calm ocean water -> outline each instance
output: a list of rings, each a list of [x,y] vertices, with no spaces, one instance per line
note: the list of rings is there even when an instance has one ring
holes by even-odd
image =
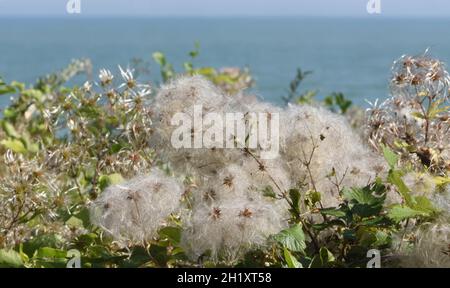
[[[344,93],[356,103],[364,106],[364,99],[385,98],[388,94],[387,83],[392,61],[405,53],[419,54],[430,46],[432,54],[445,61],[450,61],[450,39],[449,35],[450,19],[317,19],[277,18],[230,19],[162,19],[0,19],[0,73],[7,81],[16,80],[32,82],[39,76],[62,68],[73,58],[88,57],[93,61],[95,70],[105,67],[117,71],[117,64],[125,66],[135,57],[151,61],[151,77],[154,81],[159,79],[158,67],[151,60],[151,53],[157,50],[165,52],[169,60],[181,70],[182,62],[188,59],[187,52],[193,48],[195,41],[199,41],[201,46],[200,54],[196,65],[225,66],[249,66],[257,81],[257,86],[252,90],[265,99],[277,103],[295,74],[296,67],[315,72],[305,83],[304,89],[316,88],[322,96],[334,91]],[[8,99],[0,99],[0,106],[4,106]]]

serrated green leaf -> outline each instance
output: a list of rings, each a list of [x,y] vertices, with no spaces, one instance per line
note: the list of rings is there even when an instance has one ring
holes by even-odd
[[[277,241],[283,247],[295,252],[303,252],[306,247],[305,240],[305,236],[303,232],[302,227],[300,224],[298,224],[282,231],[274,236],[275,241]]]
[[[383,203],[385,198],[384,194],[376,196],[373,194],[376,192],[381,192],[372,190],[370,186],[367,186],[363,188],[345,188],[343,191],[343,196],[345,199],[354,203],[360,204],[375,205],[379,205]]]
[[[391,150],[386,146],[383,145],[382,148],[384,157],[391,169],[395,167],[397,165],[399,157]]]
[[[426,216],[427,214],[426,212],[415,210],[407,206],[397,204],[399,205],[395,205],[389,210],[388,215],[389,218],[397,222],[399,222],[409,218],[414,218],[420,216]]]
[[[381,204],[377,205],[359,204],[355,204],[351,209],[352,213],[359,216],[364,218],[365,217],[378,216],[382,209],[382,205]]]

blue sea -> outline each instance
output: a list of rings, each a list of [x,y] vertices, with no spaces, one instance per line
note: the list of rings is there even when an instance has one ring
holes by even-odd
[[[18,80],[32,83],[38,77],[65,67],[74,58],[88,57],[93,61],[95,74],[102,67],[116,71],[119,64],[126,67],[133,58],[140,58],[151,63],[149,75],[142,76],[160,82],[158,66],[150,59],[153,51],[163,51],[178,70],[182,71],[182,63],[188,59],[188,52],[192,50],[196,41],[200,42],[200,54],[194,63],[198,66],[205,65],[217,67],[230,66],[249,67],[257,81],[252,92],[269,101],[279,104],[298,66],[305,70],[312,70],[313,74],[305,81],[302,89],[317,89],[321,97],[333,92],[341,92],[358,104],[365,105],[365,100],[382,99],[388,97],[388,81],[392,62],[403,54],[420,54],[430,47],[433,55],[445,61],[450,61],[450,19],[403,19],[371,18],[273,18],[119,18],[115,19],[97,18],[53,18],[44,19],[6,18],[0,19],[0,75],[7,81]],[[8,102],[7,98],[0,99],[0,108]]]

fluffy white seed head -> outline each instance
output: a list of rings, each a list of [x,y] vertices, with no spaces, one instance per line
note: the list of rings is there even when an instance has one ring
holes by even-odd
[[[139,176],[126,182],[108,187],[93,204],[91,210],[91,221],[98,226],[102,228],[117,240],[130,240],[133,242],[141,242],[150,239],[156,235],[158,229],[163,225],[170,214],[176,212],[180,205],[180,199],[184,190],[182,184],[174,178],[169,177],[161,171],[157,169],[153,169],[148,175]]]
[[[278,232],[287,226],[288,210],[286,201],[265,196],[264,191],[266,183],[251,175],[246,168],[235,164],[231,164],[218,172],[217,176],[208,183],[204,183],[198,191],[194,192],[194,204],[192,210],[184,218],[185,223],[182,238],[182,245],[191,259],[196,260],[204,254],[210,253],[211,261],[225,261],[229,263],[236,261],[246,252],[254,248],[261,248],[266,242],[267,237]]]
[[[338,204],[339,189],[346,187],[359,187],[364,186],[375,179],[379,173],[383,171],[385,165],[383,160],[380,156],[376,155],[363,145],[359,137],[351,128],[345,119],[322,108],[318,108],[306,105],[300,106],[290,106],[281,121],[282,151],[285,160],[289,164],[293,182],[296,183],[300,182],[309,184],[310,188],[315,189],[322,193],[322,199],[325,206]]]
[[[439,268],[450,268],[450,224],[448,223],[448,219],[442,219],[433,223],[423,223],[414,233],[415,242],[411,251],[401,258],[401,265],[407,267]]]
[[[241,153],[235,149],[223,149],[224,145],[224,141],[218,140],[214,137],[207,147],[204,141],[199,142],[201,147],[195,147],[195,136],[202,140],[205,132],[211,128],[213,124],[209,123],[206,118],[208,114],[215,113],[224,120],[225,107],[230,100],[230,96],[226,95],[207,80],[199,76],[177,78],[161,88],[153,103],[155,113],[154,129],[155,133],[150,143],[155,149],[163,160],[170,163],[173,169],[180,173],[185,173],[200,177],[205,177],[213,175],[219,169],[223,167],[225,163],[231,162],[239,158]],[[176,134],[181,123],[173,123],[174,116],[180,113],[186,115],[191,123],[188,128],[192,138],[187,141],[191,143],[191,148],[173,148],[172,137]],[[194,121],[194,106],[201,107],[200,113],[201,121]],[[224,135],[224,129],[220,129],[218,134]]]
[[[189,221],[186,224],[182,236],[182,245],[188,255],[191,259],[196,260],[203,256],[209,256],[211,260],[216,262],[223,261],[228,264],[232,264],[239,260],[241,256],[251,249],[263,248],[266,244],[267,238],[271,235],[275,234],[287,226],[285,215],[269,202],[260,199],[251,201],[239,198],[216,202],[199,206],[192,210]]]
[[[431,175],[425,173],[421,173],[411,172],[404,175],[402,179],[411,192],[413,196],[429,196],[435,193],[436,188],[436,184]]]
[[[231,199],[252,197],[248,194],[252,192],[252,184],[249,176],[241,166],[234,164],[232,164],[218,171],[218,172],[214,177],[203,182],[198,190],[194,192],[195,203],[201,205],[221,201],[229,200]]]
[[[445,188],[437,191],[433,194],[431,196],[432,201],[435,207],[442,211],[445,215],[450,215],[450,185],[447,185]]]
[[[273,191],[278,194],[282,192],[287,191],[292,187],[291,179],[287,169],[288,169],[282,158],[270,159],[260,159],[256,162],[251,156],[247,156],[246,160],[242,165],[245,170],[250,176],[254,185],[255,185],[264,189],[268,187]]]

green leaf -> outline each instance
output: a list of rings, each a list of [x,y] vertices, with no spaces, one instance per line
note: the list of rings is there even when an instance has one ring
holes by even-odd
[[[348,241],[352,241],[356,240],[356,234],[354,230],[352,229],[348,229],[343,232],[343,236],[344,240]]]
[[[388,217],[393,220],[397,222],[399,222],[409,218],[414,218],[420,216],[426,216],[427,214],[426,212],[415,210],[407,206],[398,204],[393,206],[392,207],[388,213]]]
[[[80,219],[74,216],[73,216],[69,218],[65,223],[69,228],[83,228],[83,221]]]
[[[330,264],[335,261],[335,257],[334,256],[329,250],[324,247],[323,247],[319,249],[319,254],[314,256],[309,266],[311,268],[324,268],[332,266]]]
[[[450,107],[446,106],[442,107],[443,101],[444,101],[443,99],[439,99],[431,103],[431,104],[428,110],[428,118],[433,119],[439,114],[439,113],[448,111]]]
[[[328,208],[320,209],[320,213],[324,215],[338,217],[336,218],[341,218],[346,216],[346,212],[342,210],[338,209],[331,207],[333,208]]]
[[[82,207],[84,208],[80,209],[81,210],[73,215],[74,216],[82,221],[82,226],[86,228],[90,226],[91,225],[90,212],[88,208],[87,207]]]
[[[263,189],[263,194],[265,197],[276,198],[276,195],[272,187],[270,186],[266,186],[264,190]]]
[[[324,101],[325,106],[329,107],[333,112],[337,112],[335,108],[336,105],[340,110],[340,113],[345,114],[352,104],[352,101],[349,100],[345,98],[344,94],[340,93],[331,93],[333,94],[327,96],[324,100],[323,103]]]
[[[161,52],[154,52],[152,55],[152,56],[155,61],[156,62],[161,66],[165,66],[166,64],[166,60],[165,55]]]
[[[413,198],[414,200],[414,207],[411,208],[424,212],[430,215],[435,212],[437,212],[436,208],[435,208],[430,200],[424,196],[417,196]]]
[[[320,192],[314,191],[309,194],[310,197],[309,197],[313,205],[314,204],[315,204],[321,201],[321,197],[322,199]]]
[[[389,218],[387,218],[383,216],[379,216],[374,218],[366,219],[358,223],[359,225],[366,226],[373,226],[386,227],[392,225],[392,223]]]
[[[189,56],[192,58],[196,58],[199,54],[200,44],[197,40],[194,45],[195,49],[189,52]]]
[[[378,205],[384,202],[384,195],[379,196],[375,196],[373,190],[369,187],[371,186],[367,186],[363,188],[345,188],[343,191],[343,196],[345,199],[354,203],[361,204],[374,205]]]
[[[364,247],[369,247],[377,240],[376,235],[376,230],[370,227],[361,227],[356,231],[356,235],[358,240],[359,245],[363,246]]]
[[[13,80],[10,84],[11,87],[15,88],[20,91],[26,90],[25,89],[25,83],[14,81]]]
[[[395,153],[386,146],[383,145],[382,148],[384,157],[391,168],[391,169],[395,167],[397,165],[399,158]]]
[[[179,244],[179,243],[181,239],[181,229],[178,227],[172,227],[168,226],[170,227],[165,227],[160,230],[159,233],[162,237],[166,237],[167,238],[174,244]]]
[[[98,238],[98,235],[94,233],[89,233],[87,234],[83,234],[75,238],[74,243],[76,243],[77,247],[87,247],[91,245],[95,244],[95,242]]]
[[[175,72],[171,64],[167,64],[161,72],[164,82],[166,82],[174,77],[175,73]]]
[[[385,190],[385,186],[378,179],[375,183],[367,186],[363,188],[345,188],[343,191],[343,197],[349,201],[349,207],[353,215],[357,215],[364,218],[365,217],[378,216],[382,209],[386,196]]]
[[[14,118],[18,115],[18,110],[17,112],[14,108],[8,107],[3,110],[3,115],[5,119],[9,119]]]
[[[340,219],[332,219],[325,222],[316,224],[312,224],[312,228],[319,231],[326,229],[330,227],[338,226],[339,227],[344,227],[346,226],[346,222],[344,220]]]
[[[282,231],[274,236],[274,240],[281,244],[281,246],[295,252],[303,252],[306,247],[305,241],[305,237],[304,233],[300,224],[298,224]]]
[[[336,261],[334,256],[327,248],[323,247],[319,250],[320,257],[323,263],[327,263]]]
[[[20,136],[15,129],[15,128],[10,122],[6,121],[2,121],[1,124],[3,129],[8,136],[14,138],[19,138]]]
[[[202,75],[208,77],[214,76],[216,74],[216,70],[214,68],[210,67],[203,67],[195,70],[195,74]]]
[[[47,247],[41,247],[35,252],[31,260],[37,267],[50,268],[62,268],[66,267],[67,261],[67,252],[63,250]]]
[[[341,110],[342,113],[345,114],[352,104],[352,101],[345,98],[343,94],[342,93],[338,93],[334,95],[336,96],[335,97],[336,103]]]
[[[299,201],[300,203],[300,193],[298,189],[290,189],[289,192],[289,196],[293,206],[293,208],[297,214],[298,213],[300,212]]]
[[[10,94],[15,92],[15,91],[14,87],[13,87],[6,85],[0,85],[0,95]]]
[[[48,247],[40,247],[35,253],[33,257],[34,258],[44,258],[53,259],[57,258],[62,259],[64,258],[65,259],[67,255],[66,251],[54,248]]]
[[[101,175],[99,178],[99,187],[102,191],[108,187],[109,186],[118,184],[124,181],[124,180],[121,174],[117,173],[112,173],[114,174],[105,175]]]
[[[32,257],[36,250],[37,250],[41,247],[48,247],[57,248],[57,247],[62,245],[63,244],[63,240],[61,236],[57,234],[43,234],[34,237],[23,244],[23,251],[30,257]]]
[[[42,101],[44,99],[44,95],[40,90],[34,89],[30,89],[22,91],[22,95],[33,99],[38,101]]]
[[[287,264],[288,268],[303,268],[301,263],[292,255],[286,247],[283,248],[284,253],[284,257]]]
[[[190,62],[187,62],[183,63],[183,66],[186,72],[191,73],[193,70],[193,64]]]
[[[412,115],[412,116],[418,119],[424,119],[427,117],[420,112],[414,112],[410,114]]]
[[[0,249],[0,268],[18,268],[23,267],[23,262],[21,257],[19,253],[13,250]]]
[[[405,201],[408,206],[413,206],[413,202],[412,197],[410,194],[410,190],[409,189],[405,184],[402,179],[402,175],[400,171],[390,169],[388,176],[388,182],[396,186],[397,189]]]
[[[389,234],[383,231],[377,231],[375,235],[376,237],[376,241],[372,244],[376,247],[387,245],[389,245],[390,244],[392,239],[391,238]]]
[[[111,145],[110,152],[113,154],[118,153],[121,149],[125,147],[126,146],[120,143],[115,143]]]
[[[27,152],[27,150],[24,145],[20,140],[14,139],[6,139],[1,141],[0,140],[0,144],[4,146],[5,148],[10,149],[14,152],[23,154]]]
[[[300,104],[310,104],[314,102],[314,98],[317,94],[317,91],[315,90],[308,90],[308,91],[304,93],[300,96],[297,99],[297,103]]]
[[[382,209],[382,205],[377,205],[359,204],[355,204],[351,209],[352,213],[353,213],[361,217],[367,217],[376,216],[380,213]]]
[[[35,153],[39,152],[39,144],[37,143],[33,143],[29,136],[28,132],[24,131],[26,132],[23,135],[23,137],[20,137],[20,141],[24,144],[24,146],[28,152]]]
[[[436,185],[439,186],[443,186],[449,184],[450,184],[450,177],[435,176],[433,179]]]

